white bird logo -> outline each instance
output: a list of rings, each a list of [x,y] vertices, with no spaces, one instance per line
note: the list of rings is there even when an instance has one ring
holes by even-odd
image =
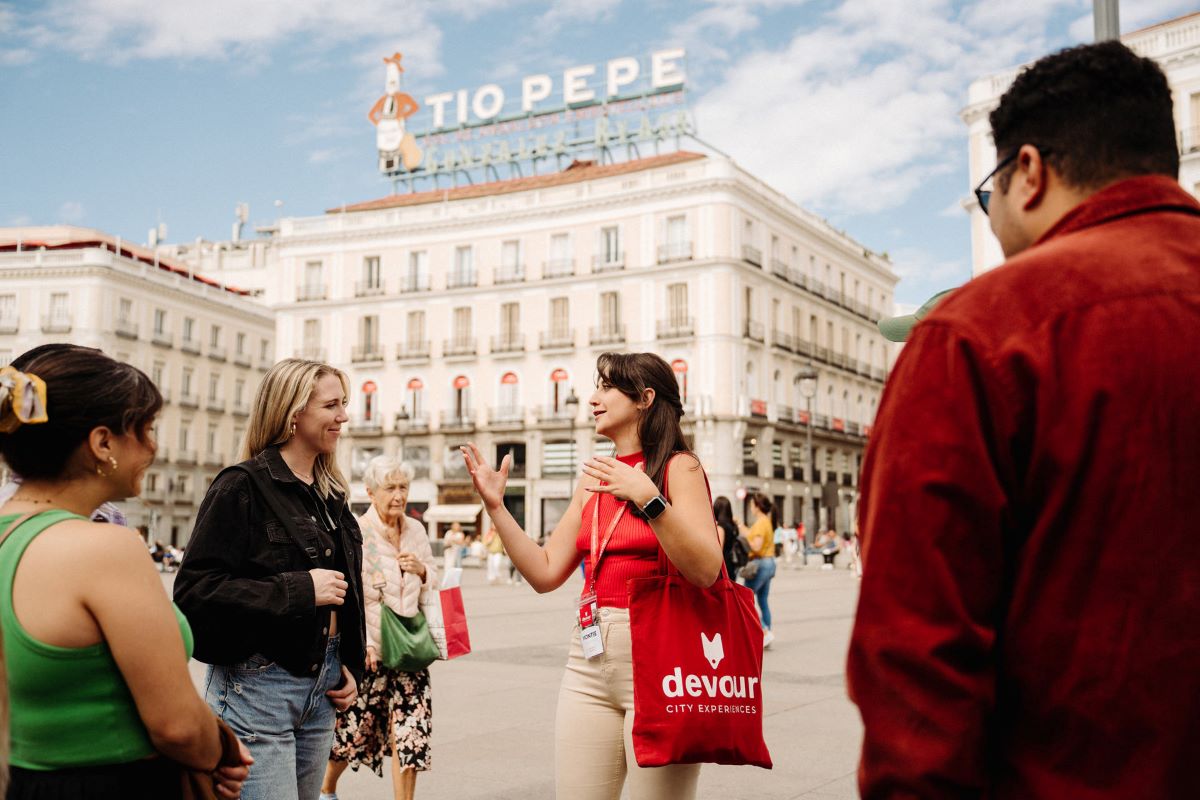
[[[722,637],[720,633],[716,633],[711,639],[701,632],[702,645],[704,654],[713,669],[715,670],[724,657],[724,653]]]

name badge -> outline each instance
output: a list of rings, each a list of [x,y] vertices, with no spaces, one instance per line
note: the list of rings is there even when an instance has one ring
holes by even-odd
[[[589,660],[597,656],[601,655],[604,651],[603,643],[601,637],[599,625],[593,625],[582,629],[580,635],[582,648],[584,656]]]

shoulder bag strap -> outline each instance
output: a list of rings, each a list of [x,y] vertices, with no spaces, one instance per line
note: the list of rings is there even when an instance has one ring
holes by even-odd
[[[306,542],[297,529],[291,515],[283,506],[275,495],[272,487],[267,484],[265,479],[258,470],[245,464],[238,464],[226,468],[232,470],[240,470],[247,474],[263,500],[294,541],[314,564],[318,568],[322,568],[317,549]]]

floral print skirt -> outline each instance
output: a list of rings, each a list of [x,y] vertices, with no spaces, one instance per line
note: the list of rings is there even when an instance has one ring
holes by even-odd
[[[382,777],[383,757],[392,755],[392,741],[394,737],[399,764],[420,771],[431,769],[430,741],[432,730],[432,694],[428,669],[417,672],[403,672],[380,666],[365,674],[355,704],[343,712],[338,712],[331,756],[333,760],[346,761],[354,770],[364,765]]]

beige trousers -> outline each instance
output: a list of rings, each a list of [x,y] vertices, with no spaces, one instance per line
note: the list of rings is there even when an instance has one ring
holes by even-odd
[[[634,716],[633,682],[629,614],[627,609],[601,608],[600,613],[601,636],[605,647],[604,653],[590,660],[583,657],[578,623],[574,628],[570,653],[559,696],[556,719],[556,795],[559,800],[619,800],[627,774],[631,800],[690,800],[696,796],[700,765],[676,765],[654,768],[642,768],[637,765],[632,748],[632,728]]]

